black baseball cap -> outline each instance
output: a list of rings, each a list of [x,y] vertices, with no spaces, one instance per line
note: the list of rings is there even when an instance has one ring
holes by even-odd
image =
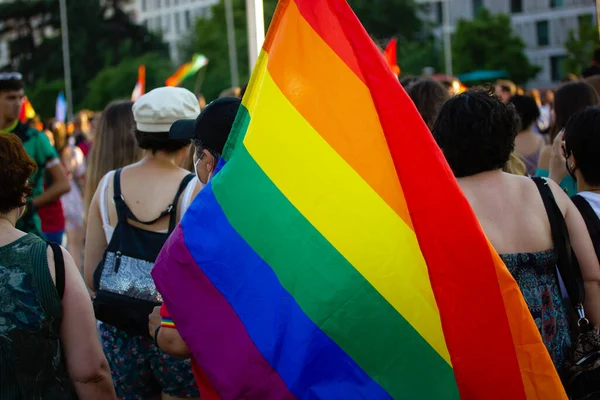
[[[176,140],[196,139],[200,141],[205,148],[221,154],[227,141],[241,103],[240,98],[230,97],[224,97],[213,101],[204,108],[196,119],[189,119],[179,120],[173,123],[169,131],[169,138]]]

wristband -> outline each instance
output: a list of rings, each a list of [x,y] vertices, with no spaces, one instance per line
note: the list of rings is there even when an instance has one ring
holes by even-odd
[[[156,347],[160,349],[160,347],[158,343],[158,337],[161,326],[160,324],[155,330],[154,335],[154,342],[156,346]]]

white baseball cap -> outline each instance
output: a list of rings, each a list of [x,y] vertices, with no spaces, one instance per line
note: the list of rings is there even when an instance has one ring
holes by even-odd
[[[200,113],[200,108],[198,99],[193,93],[186,89],[177,87],[162,87],[153,90],[142,96],[135,102],[132,109],[137,129],[143,132],[164,132],[166,135],[175,121],[183,119],[195,119]]]

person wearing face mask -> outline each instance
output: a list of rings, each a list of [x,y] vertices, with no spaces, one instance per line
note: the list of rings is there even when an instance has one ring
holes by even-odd
[[[571,198],[581,213],[592,238],[596,254],[600,260],[600,136],[600,107],[590,107],[575,114],[567,123],[564,134],[565,143],[564,150],[566,168],[568,172],[577,182],[578,195]]]
[[[56,244],[46,242],[33,233],[25,233],[15,227],[19,218],[23,216],[27,200],[34,190],[29,179],[36,170],[36,163],[27,155],[21,140],[15,135],[0,135],[0,234],[0,399],[28,399],[39,398],[66,399],[70,398],[93,399],[116,399],[107,362],[96,334],[96,326],[91,302],[83,281],[73,259],[68,252]]]
[[[195,147],[194,167],[198,180],[205,185],[209,183],[214,175],[217,166],[224,149],[241,103],[239,98],[226,97],[216,100],[208,105],[201,113],[196,120],[182,120],[174,123],[170,131],[170,137],[177,140],[191,139]],[[149,332],[158,347],[166,353],[179,358],[190,358],[191,356],[186,344],[179,334],[164,304],[160,307],[156,307],[149,318]],[[192,359],[192,367],[202,400],[218,399],[218,396],[196,362]]]

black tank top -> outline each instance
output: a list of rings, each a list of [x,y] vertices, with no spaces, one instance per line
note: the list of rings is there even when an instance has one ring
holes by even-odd
[[[13,242],[0,248],[0,400],[43,399],[66,399],[75,398],[66,370],[59,336],[62,319],[62,310],[61,299],[52,279],[47,263],[47,244],[35,235],[29,234]]]

